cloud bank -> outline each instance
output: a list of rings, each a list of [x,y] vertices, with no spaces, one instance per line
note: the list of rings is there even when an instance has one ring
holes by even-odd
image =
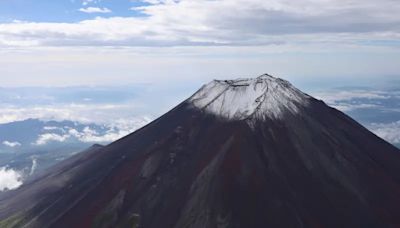
[[[327,0],[299,0],[294,2],[287,0],[220,0],[216,1],[202,0],[144,0],[145,5],[130,9],[143,16],[121,17],[99,17],[74,23],[42,23],[23,21],[18,21],[0,24],[0,45],[8,47],[23,46],[179,46],[248,46],[292,43],[298,45],[310,43],[322,43],[356,45],[384,45],[391,42],[397,43],[400,36],[400,4],[395,0],[382,0],[378,3],[372,0],[345,0],[341,1]],[[89,7],[80,9],[83,13],[107,13],[111,11],[106,8]],[[86,6],[90,1],[83,1]]]
[[[35,145],[44,145],[48,143],[53,141],[58,142],[63,142],[70,137],[68,136],[70,135],[60,135],[52,133],[47,133],[39,136],[38,140],[36,141]]]
[[[38,146],[43,146],[53,142],[65,142],[75,140],[85,143],[107,143],[112,142],[121,138],[133,132],[143,126],[151,122],[151,118],[147,118],[139,118],[127,120],[128,119],[116,119],[115,122],[103,125],[104,130],[99,131],[88,126],[84,127],[82,130],[76,129],[72,127],[67,126],[63,127],[44,127],[44,133],[39,135],[37,140],[32,144]]]
[[[8,169],[5,167],[1,167],[0,170],[0,191],[12,190],[13,189],[18,188],[21,184],[22,186],[22,174],[12,169]]]
[[[2,111],[0,114],[0,123],[6,123],[28,119],[55,120],[59,121],[68,120],[86,123],[110,124],[114,121],[119,121],[119,119],[123,119],[127,121],[133,121],[142,119],[151,119],[146,116],[137,116],[133,115],[135,106],[134,104],[81,104],[37,105],[25,107],[10,105],[0,105]]]
[[[398,107],[400,100],[400,92],[398,88],[394,88],[385,90],[367,89],[354,89],[348,88],[346,89],[336,89],[328,91],[314,93],[315,97],[324,100],[329,105],[345,112],[357,120],[361,121],[368,129],[380,137],[393,144],[400,144],[400,110]]]
[[[370,127],[373,132],[380,137],[392,143],[396,144],[400,144],[400,121],[396,121],[398,122],[388,123],[377,123],[371,124],[371,126]]]

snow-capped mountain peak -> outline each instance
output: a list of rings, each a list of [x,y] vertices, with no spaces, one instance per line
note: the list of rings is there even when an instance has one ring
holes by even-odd
[[[309,96],[303,93],[288,82],[282,79],[273,77],[267,73],[256,78],[252,78],[231,80],[215,80],[205,85],[196,93],[192,96],[189,100],[194,106],[207,112],[227,119],[242,120],[248,119],[281,118],[285,112],[297,113],[301,107],[308,104]]]

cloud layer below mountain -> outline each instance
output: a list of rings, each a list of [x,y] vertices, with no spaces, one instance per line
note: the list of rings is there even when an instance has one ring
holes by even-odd
[[[348,114],[368,128],[377,135],[391,143],[396,144],[400,146],[400,110],[399,106],[400,102],[400,89],[396,88],[379,90],[375,89],[362,88],[345,88],[343,89],[335,89],[322,92],[317,92],[313,95],[323,100],[330,105]]]

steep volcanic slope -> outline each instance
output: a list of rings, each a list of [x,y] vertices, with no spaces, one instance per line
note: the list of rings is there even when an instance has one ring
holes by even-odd
[[[285,81],[265,75],[258,78],[229,81],[214,81],[204,86],[192,97],[147,126],[108,146],[74,159],[54,172],[9,194],[6,198],[0,199],[0,227],[88,227],[203,228],[242,227],[246,228],[269,227],[400,227],[400,151],[388,143],[382,140],[342,113],[301,92]]]

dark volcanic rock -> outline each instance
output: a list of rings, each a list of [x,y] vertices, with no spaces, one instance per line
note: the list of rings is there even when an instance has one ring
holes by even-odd
[[[126,137],[108,146],[78,155],[65,163],[53,168],[51,173],[8,194],[0,200],[0,227],[80,227],[209,228],[303,227],[400,227],[400,151],[391,145],[373,134],[344,114],[294,89],[285,81],[265,76],[244,85],[242,79],[240,86],[233,81],[227,81],[227,87],[220,90],[210,102],[217,102],[223,96],[223,103],[217,105],[201,103],[211,92],[192,97],[150,124]],[[253,86],[256,93],[260,83],[263,89],[255,106],[246,104],[246,110],[239,108],[240,113],[215,108],[225,108],[229,97],[226,92],[239,92],[241,96],[249,95],[241,88]],[[289,88],[289,93],[280,91],[281,85]],[[279,108],[280,112],[264,108]],[[280,100],[283,104],[269,105]],[[260,100],[269,104],[259,106]],[[274,99],[260,96],[274,96],[279,93]],[[225,86],[223,81],[214,82]]]

